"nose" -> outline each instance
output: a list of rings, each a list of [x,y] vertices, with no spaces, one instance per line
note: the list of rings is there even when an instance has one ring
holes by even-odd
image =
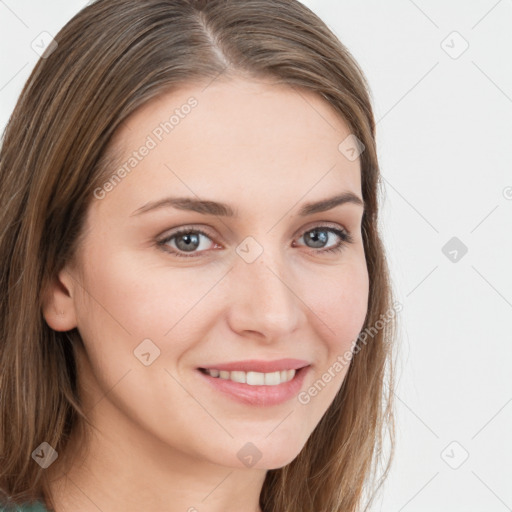
[[[230,273],[230,294],[228,320],[232,329],[243,336],[247,336],[247,332],[256,333],[261,339],[270,343],[290,336],[298,329],[304,317],[304,302],[294,289],[294,280],[290,267],[280,258],[272,256],[269,251],[265,251],[255,261],[249,263],[240,258],[234,263],[235,267]]]

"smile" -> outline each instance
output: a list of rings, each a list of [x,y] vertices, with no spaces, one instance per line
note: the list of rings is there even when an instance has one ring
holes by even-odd
[[[226,370],[198,368],[197,372],[211,389],[232,400],[248,405],[264,407],[282,404],[296,397],[302,388],[306,376],[311,369],[310,365],[296,369],[282,370],[264,373],[262,372],[234,370]]]
[[[199,369],[212,377],[255,386],[261,385],[270,386],[274,386],[291,381],[295,377],[296,369],[283,370],[268,373],[264,373],[252,371],[226,371],[215,369]]]

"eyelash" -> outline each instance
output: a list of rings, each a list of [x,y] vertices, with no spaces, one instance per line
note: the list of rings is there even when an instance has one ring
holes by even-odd
[[[322,225],[318,225],[305,231],[301,235],[301,237],[308,232],[317,231],[327,231],[336,234],[341,240],[338,244],[327,249],[311,249],[312,252],[323,253],[338,253],[342,251],[347,244],[353,243],[353,238],[350,233],[344,230]],[[161,240],[156,241],[158,246],[164,251],[178,257],[193,258],[206,251],[200,251],[197,253],[188,255],[179,252],[174,249],[169,250],[167,243],[183,234],[189,234],[191,233],[203,235],[211,240],[211,238],[207,233],[200,229],[194,228],[182,228]]]

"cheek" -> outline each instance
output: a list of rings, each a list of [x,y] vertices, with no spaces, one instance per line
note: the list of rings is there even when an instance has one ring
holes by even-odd
[[[89,343],[90,352],[104,356],[111,355],[120,363],[132,365],[135,360],[133,352],[145,338],[152,340],[164,356],[155,362],[158,366],[176,359],[193,344],[194,339],[201,339],[200,332],[208,320],[207,309],[215,299],[215,292],[212,288],[222,275],[222,271],[206,271],[202,274],[197,270],[165,266],[165,262],[131,251],[126,251],[102,246],[98,239],[94,249],[88,252],[84,272],[83,294],[79,306],[79,330]]]
[[[161,408],[162,399],[167,400],[170,409],[184,408],[183,402],[190,406],[190,396],[163,370],[168,369],[172,371],[179,359],[200,337],[195,334],[200,327],[194,307],[213,285],[214,275],[208,283],[196,278],[191,286],[191,273],[169,268],[165,269],[134,254],[105,246],[101,252],[99,243],[85,255],[86,264],[83,273],[83,290],[78,301],[78,327],[86,348],[86,356],[91,365],[83,374],[98,383],[95,392],[103,395],[115,387],[115,392],[109,394],[110,400],[128,415],[144,423],[143,415],[154,419],[162,414],[162,424],[170,424],[171,419],[165,416],[169,410]],[[141,355],[149,351],[152,362],[146,366]],[[148,390],[153,390],[152,398],[148,397]],[[91,403],[99,400],[92,398]]]
[[[315,326],[317,363],[314,371],[310,374],[297,398],[299,410],[305,417],[305,429],[311,433],[334,400],[344,381],[350,365],[354,343],[363,327],[367,312],[369,283],[365,260],[354,260],[336,268],[334,273],[332,267],[327,274],[322,273],[317,283],[318,294],[309,294],[309,304],[312,310],[308,319],[310,326]]]
[[[334,357],[331,351],[335,350],[344,352],[357,337],[363,326],[366,317],[368,304],[369,284],[367,269],[364,260],[358,260],[338,268],[335,273],[331,273],[318,281],[317,288],[318,292],[311,297],[311,308],[324,325],[322,332],[326,334],[322,337],[328,344],[330,358]]]
[[[181,282],[178,273],[171,270],[156,269],[135,254],[115,248],[102,250],[98,247],[102,243],[98,240],[95,245],[98,250],[91,249],[86,260],[83,287],[85,291],[83,304],[84,312],[96,311],[106,325],[115,325],[127,335],[131,335],[134,339],[152,334],[159,337],[164,335],[172,326],[176,316],[180,313],[187,302],[187,297],[191,292],[191,287]]]

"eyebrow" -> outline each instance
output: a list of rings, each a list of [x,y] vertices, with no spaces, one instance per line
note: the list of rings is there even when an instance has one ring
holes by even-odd
[[[130,216],[137,215],[162,208],[171,207],[181,210],[188,211],[193,211],[201,214],[228,217],[238,217],[238,211],[232,208],[229,204],[208,200],[197,199],[186,197],[167,197],[156,201],[149,202],[134,211]],[[343,192],[343,193],[318,201],[304,204],[299,211],[298,215],[302,217],[313,214],[330,210],[342,204],[350,203],[358,205],[365,208],[365,203],[360,197],[351,192]]]

